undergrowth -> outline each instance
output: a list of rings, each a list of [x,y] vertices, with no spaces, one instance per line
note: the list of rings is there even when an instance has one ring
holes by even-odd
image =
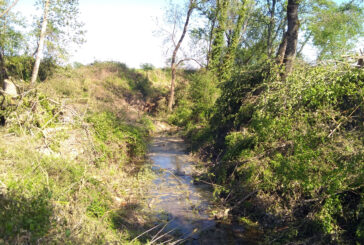
[[[146,188],[153,178],[153,174],[145,160],[148,138],[153,129],[153,122],[137,108],[126,101],[125,93],[136,93],[127,83],[122,75],[133,77],[134,71],[124,67],[119,69],[120,64],[96,64],[89,67],[81,67],[74,70],[69,68],[61,69],[44,83],[34,89],[26,90],[16,98],[7,97],[0,114],[7,120],[5,126],[1,128],[0,151],[0,244],[141,244],[138,239],[133,240],[137,235],[148,229],[149,219],[142,211]],[[123,69],[131,74],[125,75]],[[118,94],[117,90],[125,92]]]
[[[178,109],[172,118],[172,122],[185,127],[186,138],[191,142],[192,149],[199,152],[200,156],[212,160],[204,179],[215,183],[215,195],[231,207],[230,213],[237,221],[244,216],[254,221],[259,221],[266,231],[266,240],[268,244],[284,244],[294,241],[342,244],[358,244],[363,242],[364,226],[363,194],[364,164],[363,126],[364,112],[364,70],[345,66],[310,66],[301,63],[284,83],[278,75],[280,71],[275,66],[265,65],[237,72],[231,80],[218,85],[222,92],[216,103],[203,111],[204,119],[192,117],[194,108],[200,108],[204,104],[190,93],[195,101],[189,100],[190,106]],[[198,123],[207,119],[208,123]],[[189,125],[182,122],[189,121]]]

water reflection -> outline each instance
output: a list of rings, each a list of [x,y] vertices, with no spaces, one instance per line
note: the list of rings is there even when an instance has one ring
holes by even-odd
[[[150,191],[150,195],[149,206],[153,212],[151,213],[157,213],[157,218],[162,221],[168,221],[163,233],[173,232],[174,239],[181,242],[171,244],[187,244],[191,245],[204,244],[208,245],[233,244],[253,245],[260,244],[259,240],[255,234],[251,240],[249,237],[249,232],[241,231],[241,226],[227,223],[218,223],[208,215],[208,211],[211,195],[211,191],[207,185],[194,185],[192,175],[193,166],[186,152],[186,147],[182,139],[174,137],[155,137],[151,144],[149,151],[149,157],[153,163],[153,169],[159,174]]]
[[[191,183],[193,180],[191,176],[192,170],[192,164],[189,160],[188,156],[185,152],[185,146],[182,140],[174,137],[159,137],[154,139],[151,145],[149,156],[153,163],[153,168],[160,173],[159,177],[155,180],[156,188],[151,190],[151,194],[150,207],[161,215],[165,214],[169,217],[160,217],[169,220],[169,225],[165,228],[168,230],[174,229],[180,233],[182,238],[191,238],[198,239],[200,231],[208,229],[215,226],[215,222],[207,214],[209,190],[205,188],[197,187]]]

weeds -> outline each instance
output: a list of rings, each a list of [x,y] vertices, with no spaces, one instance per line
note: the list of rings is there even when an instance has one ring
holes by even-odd
[[[6,126],[1,129],[0,166],[0,243],[21,244],[103,244],[107,243],[140,244],[138,240],[131,243],[136,228],[116,225],[116,217],[121,223],[130,218],[133,202],[142,203],[144,191],[154,176],[147,165],[140,165],[144,160],[149,135],[153,128],[153,123],[146,115],[126,102],[123,93],[117,94],[104,84],[112,83],[122,91],[129,88],[121,76],[125,72],[133,73],[126,68],[112,65],[99,64],[92,67],[80,67],[78,71],[62,69],[35,90],[27,91],[16,99],[7,99],[2,115],[6,118]],[[134,213],[138,220],[147,219],[142,214]],[[127,215],[123,216],[117,215],[119,209]],[[100,74],[100,70],[105,70],[106,74]]]
[[[272,231],[275,222],[291,227],[274,233],[267,241],[274,240],[277,244],[302,240],[328,242],[362,241],[363,188],[363,116],[364,100],[363,87],[364,83],[363,70],[345,66],[341,67],[320,66],[314,67],[303,65],[297,68],[284,84],[275,74],[280,74],[274,66],[266,65],[237,73],[231,80],[220,85],[222,93],[214,106],[215,110],[206,125],[200,123],[200,128],[188,126],[187,121],[197,124],[201,119],[191,117],[193,109],[201,107],[204,103],[193,96],[191,91],[189,95],[196,99],[192,104],[177,110],[172,122],[185,127],[187,139],[191,140],[192,148],[199,151],[203,157],[210,158],[212,162],[205,178],[220,185],[215,191],[216,196],[230,202],[232,206],[238,205],[242,210],[232,210],[234,217],[249,213],[248,218],[254,222],[259,221],[262,226],[271,227],[266,231]],[[240,204],[241,197],[246,195],[253,190],[254,195]],[[183,105],[191,103],[190,99]],[[257,204],[251,206],[248,202]]]

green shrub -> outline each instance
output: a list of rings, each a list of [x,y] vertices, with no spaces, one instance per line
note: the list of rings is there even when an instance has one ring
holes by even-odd
[[[32,74],[34,64],[35,60],[33,57],[27,56],[14,56],[10,57],[6,57],[6,67],[9,74],[8,75],[13,77],[27,81],[30,81]]]
[[[189,76],[189,83],[183,89],[177,90],[177,97],[176,108],[173,114],[170,116],[169,121],[171,123],[181,127],[185,127],[188,125],[187,129],[189,129],[191,125],[206,125],[214,111],[214,106],[215,102],[219,95],[220,91],[217,87],[216,79],[210,72],[204,71],[193,73]]]
[[[35,61],[34,57],[28,56],[11,56],[6,58],[6,66],[8,73],[8,75],[26,81],[30,81],[32,74]],[[41,61],[39,69],[38,78],[40,81],[44,81],[53,75],[55,71],[58,67],[56,61],[51,58],[46,58]]]
[[[28,197],[22,195],[23,190],[10,188],[10,189],[5,197],[0,198],[0,237],[8,241],[16,241],[22,233],[25,235],[24,230],[31,234],[29,243],[35,244],[37,240],[46,234],[51,227],[51,223],[50,218],[53,214],[52,210],[52,206],[50,202],[51,192],[46,189],[42,190],[38,193],[33,193],[33,195]]]
[[[284,83],[277,76],[278,70],[268,65],[258,70],[242,72],[223,84],[221,97],[216,101],[217,109],[210,122],[211,147],[220,161],[209,170],[215,174],[215,181],[225,184],[232,192],[241,193],[241,190],[258,189],[263,200],[267,196],[274,196],[276,200],[266,199],[268,211],[279,217],[291,217],[292,221],[302,224],[298,230],[284,237],[294,240],[302,239],[306,236],[314,236],[306,222],[315,224],[322,237],[330,237],[335,240],[352,239],[362,240],[362,197],[364,189],[362,183],[364,176],[364,143],[362,138],[364,130],[364,70],[346,66],[340,67],[320,66],[312,67],[304,65],[297,67]]]
[[[146,143],[145,139],[148,134],[148,128],[141,128],[131,125],[129,125],[120,119],[116,117],[113,113],[109,112],[104,112],[91,115],[88,117],[87,121],[93,125],[95,132],[95,137],[98,143],[98,148],[103,154],[102,158],[113,159],[122,163],[129,157],[138,157],[143,156],[146,150]],[[114,147],[120,148],[120,150],[115,152]]]

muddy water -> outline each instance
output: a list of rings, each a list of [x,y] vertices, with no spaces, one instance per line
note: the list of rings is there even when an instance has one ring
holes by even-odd
[[[185,152],[185,145],[182,139],[174,137],[155,137],[150,146],[149,156],[153,164],[153,168],[158,174],[153,187],[150,191],[150,208],[160,216],[159,218],[167,220],[168,224],[165,230],[166,232],[174,230],[178,235],[176,235],[176,240],[181,239],[186,239],[180,243],[187,244],[246,244],[239,242],[232,238],[232,234],[228,231],[218,228],[218,225],[213,218],[209,217],[208,211],[211,195],[211,190],[206,186],[193,184],[193,179],[191,176],[193,169],[193,163],[190,162],[188,156]]]

